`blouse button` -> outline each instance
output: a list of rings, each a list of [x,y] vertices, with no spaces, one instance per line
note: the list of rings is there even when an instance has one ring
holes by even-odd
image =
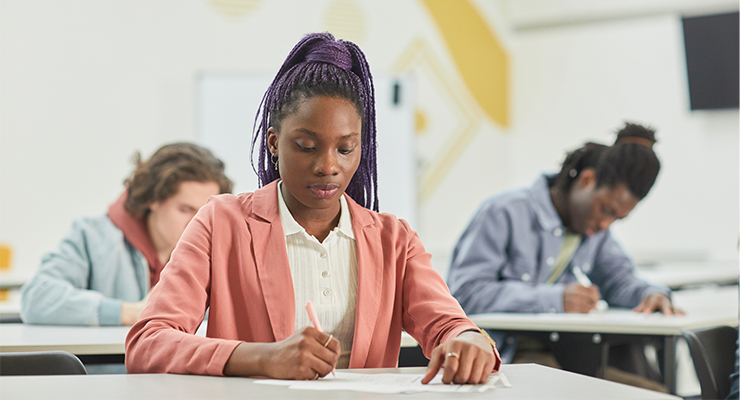
[[[323,292],[322,292],[324,296],[328,296],[331,295],[331,290],[329,289],[324,289]]]
[[[327,253],[325,252],[321,252],[320,255],[321,258],[323,259],[327,258]]]
[[[555,259],[552,257],[548,257],[546,261],[546,262],[549,266],[553,266],[555,262]]]
[[[332,274],[327,270],[326,270],[321,273],[322,277],[327,278]]]
[[[522,280],[526,282],[530,281],[531,277],[529,273],[524,273],[521,278],[522,278]]]
[[[562,229],[560,228],[555,228],[553,232],[554,236],[559,237],[562,235]]]

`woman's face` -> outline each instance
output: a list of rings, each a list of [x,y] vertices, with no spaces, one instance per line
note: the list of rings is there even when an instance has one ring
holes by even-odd
[[[338,213],[340,196],[344,193],[359,165],[361,158],[361,136],[362,120],[354,105],[346,99],[322,96],[315,96],[301,102],[296,112],[285,117],[282,122],[280,132],[271,127],[268,131],[268,143],[271,153],[278,158],[278,166],[283,185],[283,195],[287,205],[294,217],[302,215],[307,216],[325,212],[332,217]]]

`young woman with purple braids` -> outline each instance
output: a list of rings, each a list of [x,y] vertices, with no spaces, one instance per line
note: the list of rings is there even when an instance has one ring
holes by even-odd
[[[399,354],[402,329],[414,337],[431,360],[423,383],[429,382],[442,367],[444,383],[483,383],[501,364],[493,343],[469,320],[431,265],[431,258],[407,223],[389,214],[378,214],[374,94],[372,77],[363,53],[356,45],[325,33],[307,35],[291,51],[264,97],[255,124],[253,147],[260,148],[256,168],[262,187],[255,192],[214,197],[200,210],[181,238],[138,323],[130,330],[126,345],[126,365],[129,372],[160,372],[244,376],[264,376],[286,379],[317,379],[337,368],[396,367]],[[314,303],[324,331],[312,327],[304,307],[308,300]],[[194,335],[210,306],[206,338]]]

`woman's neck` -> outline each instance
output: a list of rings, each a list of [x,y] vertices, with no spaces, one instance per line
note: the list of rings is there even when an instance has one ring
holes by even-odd
[[[294,217],[297,223],[305,229],[307,233],[315,237],[318,241],[323,243],[324,240],[328,235],[338,224],[341,213],[341,207],[336,216],[330,220],[323,220],[301,219]]]

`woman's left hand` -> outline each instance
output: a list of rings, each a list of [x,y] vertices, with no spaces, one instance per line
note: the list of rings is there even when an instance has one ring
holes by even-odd
[[[478,384],[485,383],[493,370],[494,366],[500,364],[500,357],[493,349],[490,342],[480,332],[466,331],[455,338],[444,343],[433,350],[431,359],[422,383],[427,385],[436,375],[441,368],[445,370],[441,381],[446,384],[452,383],[459,384]]]

